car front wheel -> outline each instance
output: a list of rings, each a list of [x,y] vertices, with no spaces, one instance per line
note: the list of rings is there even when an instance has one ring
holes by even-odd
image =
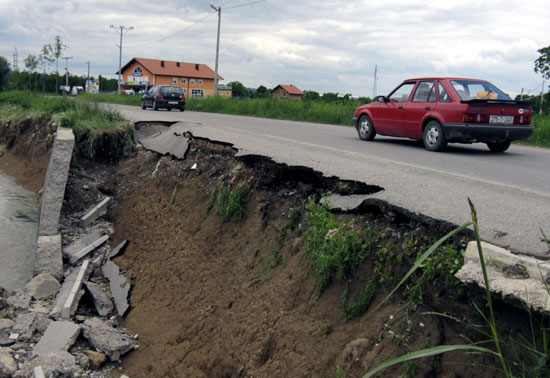
[[[447,141],[445,135],[441,126],[438,121],[430,121],[424,129],[423,140],[425,148],[431,151],[443,151],[447,145]]]
[[[376,131],[370,119],[367,115],[363,115],[359,118],[357,130],[359,137],[362,140],[372,141],[375,137],[376,135]]]
[[[146,109],[145,102],[143,99],[141,103],[141,107],[144,111]]]
[[[511,141],[508,140],[508,141],[499,142],[487,143],[488,148],[493,152],[497,152],[498,153],[506,151],[510,146],[511,145]]]
[[[153,108],[156,112],[159,108],[158,105],[156,101],[153,101]]]

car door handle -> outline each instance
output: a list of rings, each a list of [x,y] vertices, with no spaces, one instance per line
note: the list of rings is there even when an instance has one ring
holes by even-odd
[[[403,106],[398,106],[398,109],[403,109]]]
[[[430,106],[426,106],[425,109],[425,110],[429,110],[432,108]]]

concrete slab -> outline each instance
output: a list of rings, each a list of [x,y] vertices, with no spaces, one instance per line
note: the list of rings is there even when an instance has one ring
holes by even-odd
[[[121,253],[126,246],[128,242],[128,240],[125,240],[120,243],[106,255],[106,259],[110,259],[117,256],[120,252]]]
[[[37,275],[45,273],[50,274],[59,280],[63,277],[62,243],[61,234],[57,234],[55,235],[49,235],[39,236],[38,239],[35,261],[34,274]]]
[[[93,283],[88,281],[84,283],[86,287],[92,298],[95,308],[99,315],[103,317],[108,315],[114,310],[114,306],[112,302],[109,298],[101,289],[99,285]]]
[[[490,284],[491,291],[497,294],[504,300],[514,305],[527,306],[538,312],[550,312],[550,296],[547,286],[550,281],[550,262],[537,260],[533,258],[511,254],[510,251],[482,241],[483,252]],[[485,285],[476,242],[469,242],[466,252],[464,265],[455,276],[465,283],[478,285],[484,289]]]
[[[69,258],[71,264],[74,264],[107,241],[109,239],[109,235],[104,235],[99,238],[90,244],[78,251],[73,254],[66,254]]]
[[[81,326],[69,321],[54,321],[49,325],[44,334],[33,350],[33,356],[40,356],[44,357],[50,354],[60,351],[67,351],[74,343],[80,333]]]
[[[188,140],[184,135],[188,128],[182,124],[180,123],[168,127],[159,125],[151,126],[143,126],[134,131],[134,138],[147,149],[163,154],[169,154],[179,159],[183,159],[188,149]]]
[[[129,308],[128,298],[131,287],[130,283],[123,274],[121,274],[119,267],[115,263],[110,260],[107,260],[102,267],[103,274],[109,281],[111,293],[113,297],[118,314],[123,317]]]
[[[39,235],[56,235],[59,230],[59,220],[67,181],[74,143],[74,136],[72,129],[64,128],[57,128],[56,137],[54,142],[46,175],[44,187],[44,191],[41,198],[41,202],[39,222]]]
[[[87,212],[80,220],[80,227],[86,227],[98,218],[106,214],[111,197],[107,197]]]

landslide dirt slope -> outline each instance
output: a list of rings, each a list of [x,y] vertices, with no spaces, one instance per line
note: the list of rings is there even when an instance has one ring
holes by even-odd
[[[374,303],[366,313],[345,323],[340,306],[346,283],[337,281],[316,301],[315,280],[303,254],[302,233],[307,227],[303,218],[299,227],[282,237],[281,231],[294,208],[303,215],[308,198],[317,199],[328,190],[350,192],[350,183],[339,183],[303,170],[279,166],[262,159],[237,160],[231,147],[192,139],[186,160],[177,160],[140,149],[134,157],[111,165],[81,160],[73,168],[67,187],[63,212],[74,213],[90,208],[100,192],[114,196],[114,204],[108,215],[115,225],[115,244],[124,239],[131,240],[126,252],[115,260],[134,282],[130,311],[122,325],[139,335],[140,348],[124,358],[122,371],[133,377],[360,377],[369,369],[393,357],[428,346],[465,343],[460,334],[475,335],[463,325],[443,317],[423,314],[432,311],[443,312],[470,323],[483,323],[471,303],[473,299],[483,308],[478,291],[467,291],[467,296],[458,296],[454,287],[439,281],[422,291],[422,303],[403,316],[404,297],[401,291],[379,308],[375,308],[395,285],[389,282],[378,287]],[[406,235],[427,245],[447,232],[448,228],[429,220],[412,218],[396,209],[373,205],[366,208],[363,216],[340,214],[338,218],[355,218],[357,227],[371,227],[383,234],[381,245],[389,241],[398,246],[402,245]],[[481,377],[500,377],[496,360],[478,355],[450,353],[390,369],[377,376],[382,377]],[[0,157],[0,163],[17,162],[19,168],[10,173],[18,179],[35,177],[35,186],[43,180],[43,169],[31,171],[48,158],[47,149],[51,144],[51,132],[26,129],[21,132],[14,145]],[[247,185],[252,189],[242,223],[223,222],[214,208],[206,215],[206,209],[217,184]],[[496,301],[499,329],[518,334],[528,329],[529,321],[523,313]],[[369,256],[349,282],[353,298],[377,265],[376,256]],[[406,259],[402,263],[390,262],[388,268],[396,278],[402,277],[412,263]],[[464,245],[461,237],[452,242],[457,249]],[[42,135],[44,143],[36,141],[37,135]],[[190,169],[196,161],[198,170]]]
[[[427,346],[465,342],[457,333],[465,331],[454,322],[438,317],[422,315],[423,311],[444,311],[470,318],[471,310],[467,305],[456,303],[456,293],[444,293],[441,288],[427,294],[426,302],[410,315],[411,332],[403,343],[394,336],[403,330],[402,301],[398,296],[381,307],[347,323],[343,322],[340,307],[345,283],[335,282],[315,304],[315,281],[302,253],[301,228],[289,234],[280,242],[281,230],[288,221],[291,209],[299,209],[303,215],[308,196],[318,197],[323,187],[300,193],[300,188],[311,188],[308,182],[282,181],[275,164],[263,164],[253,167],[236,160],[230,148],[193,139],[187,160],[179,161],[141,150],[136,158],[125,161],[106,185],[116,193],[116,205],[110,213],[115,225],[115,244],[124,239],[131,240],[127,251],[115,261],[134,279],[135,284],[131,300],[132,309],[122,325],[140,335],[140,349],[124,359],[122,370],[132,377],[308,377],[344,376],[344,371],[351,377],[362,376],[366,371],[389,358]],[[418,376],[451,377],[496,376],[500,374],[473,366],[469,362],[495,364],[487,359],[454,353],[417,362]],[[236,185],[246,183],[253,188],[242,223],[223,222],[214,209],[206,214],[207,205],[217,184],[232,182]],[[443,234],[441,230],[432,231],[410,219],[388,216],[378,211],[363,223],[386,233],[399,246],[406,232],[415,232],[433,240]],[[357,277],[372,275],[373,258],[364,264]],[[403,371],[403,366],[383,372],[380,377],[399,376]],[[381,301],[392,287],[380,287],[375,304]],[[273,264],[273,250],[283,259],[279,265]],[[198,170],[189,169],[197,161]]]

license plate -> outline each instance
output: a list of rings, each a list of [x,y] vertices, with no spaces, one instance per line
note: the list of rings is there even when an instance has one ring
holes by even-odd
[[[178,102],[176,101],[170,101],[167,103],[172,104],[178,104]]]
[[[501,116],[491,115],[490,118],[490,123],[493,124],[513,124],[514,118],[513,116]]]

